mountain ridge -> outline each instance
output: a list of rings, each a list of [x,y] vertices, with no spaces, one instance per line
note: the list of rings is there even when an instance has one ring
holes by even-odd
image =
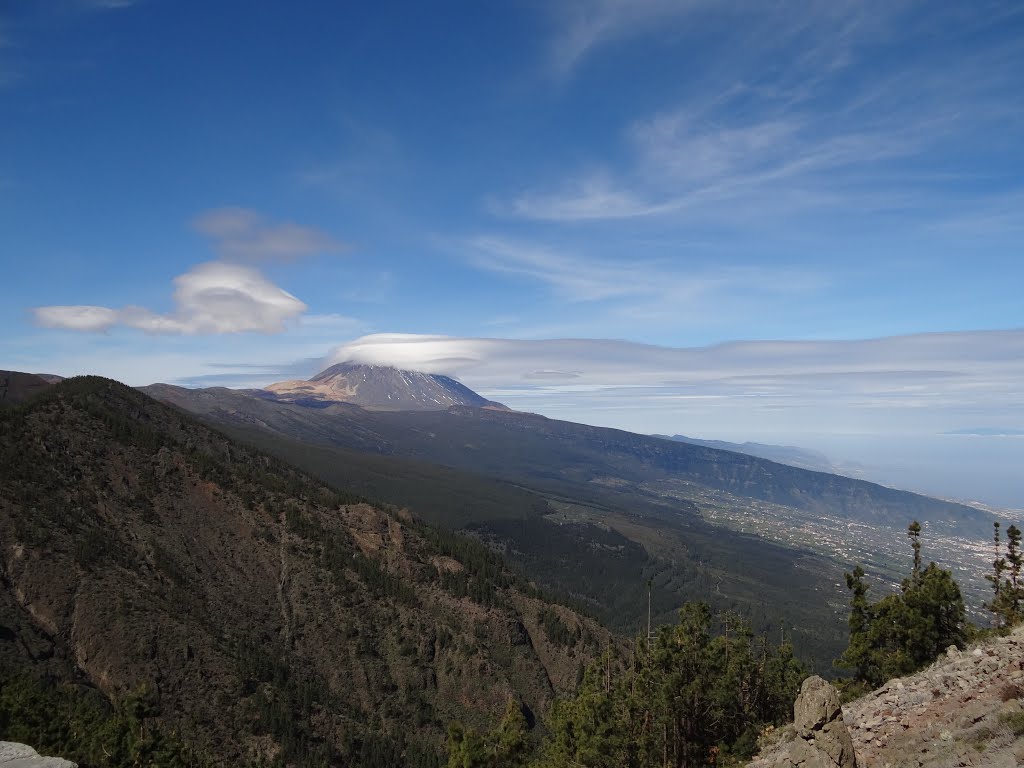
[[[0,408],[13,406],[19,404],[44,391],[54,384],[62,380],[62,377],[51,374],[37,374],[14,371],[0,370]]]
[[[991,518],[986,512],[969,506],[819,470],[806,469],[747,454],[604,427],[589,426],[516,411],[453,406],[443,410],[397,412],[309,407],[304,402],[283,402],[268,410],[252,402],[260,396],[237,390],[194,390],[166,385],[152,385],[141,390],[222,423],[252,423],[254,417],[262,427],[290,437],[363,450],[429,459],[437,463],[522,480],[497,454],[523,468],[541,462],[540,456],[550,457],[547,476],[572,464],[574,475],[582,478],[625,473],[634,482],[643,482],[652,472],[765,501],[786,504],[813,511],[827,508],[862,519],[883,520],[898,509],[900,518],[891,524],[901,530],[914,517],[952,524],[965,523],[985,538],[990,534]],[[519,455],[501,446],[502,441],[514,435],[523,448]]]
[[[746,454],[805,469],[850,477],[855,477],[858,473],[856,466],[845,469],[835,463],[823,453],[797,446],[761,443],[749,441],[740,443],[718,440],[695,438],[680,434],[670,435],[654,434],[653,437]]]

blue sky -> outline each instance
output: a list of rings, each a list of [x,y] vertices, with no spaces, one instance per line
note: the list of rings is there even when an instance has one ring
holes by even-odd
[[[327,362],[348,357],[442,371],[517,408],[639,431],[796,443],[867,463],[888,451],[904,457],[875,462],[880,480],[1024,508],[1024,384],[1024,8],[1017,2],[735,2],[731,0],[619,0],[362,4],[55,0],[0,5],[0,367],[65,374],[96,372],[126,381],[249,386],[308,375]]]

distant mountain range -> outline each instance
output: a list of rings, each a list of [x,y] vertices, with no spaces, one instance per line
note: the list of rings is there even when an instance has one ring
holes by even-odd
[[[841,465],[834,463],[826,454],[800,447],[750,442],[738,443],[716,440],[709,440],[694,438],[678,434],[670,436],[655,434],[654,437],[755,456],[788,465],[816,471],[858,477],[861,473],[861,468],[856,465],[847,464]]]
[[[414,458],[517,482],[593,483],[596,478],[609,478],[639,486],[654,481],[680,481],[760,501],[901,528],[914,518],[988,535],[989,517],[973,508],[830,473],[805,468],[712,442],[645,436],[613,429],[587,426],[504,409],[450,379],[384,367],[343,364],[329,368],[309,381],[270,385],[266,390],[188,389],[161,384],[143,387],[142,391],[225,425],[256,426],[292,440]],[[763,452],[811,463],[828,463],[828,459],[792,448],[757,446]],[[410,403],[411,408],[381,408],[382,403]],[[442,391],[458,402],[445,406]]]
[[[294,380],[273,384],[258,392],[261,396],[281,402],[291,402],[314,407],[334,403],[350,403],[369,410],[405,411],[441,410],[454,406],[487,407],[505,409],[503,405],[487,400],[454,379],[440,375],[400,370],[395,367],[341,363],[330,367],[308,380]]]

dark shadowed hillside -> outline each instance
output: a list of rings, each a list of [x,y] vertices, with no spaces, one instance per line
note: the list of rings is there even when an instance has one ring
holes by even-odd
[[[480,543],[427,527],[404,513],[389,511],[328,488],[286,465],[243,446],[140,393],[106,379],[81,378],[65,381],[21,406],[0,412],[0,574],[0,670],[5,681],[20,673],[46,680],[74,680],[116,702],[143,697],[149,718],[230,766],[261,755],[293,762],[339,760],[346,765],[435,765],[446,725],[452,718],[480,725],[493,723],[512,699],[530,716],[545,712],[555,694],[574,687],[579,669],[604,642],[602,630],[565,608],[544,602]],[[553,636],[544,626],[567,629]]]
[[[0,371],[0,407],[16,405],[33,396],[43,391],[61,378],[59,377],[10,371]]]

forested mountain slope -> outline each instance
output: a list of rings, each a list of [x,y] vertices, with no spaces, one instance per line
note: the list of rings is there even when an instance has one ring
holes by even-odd
[[[589,475],[580,456],[567,458],[541,435],[524,445],[514,430],[487,428],[486,441],[465,439],[450,431],[423,429],[416,413],[372,414],[345,403],[319,409],[275,403],[225,389],[191,390],[159,385],[144,389],[155,396],[184,406],[242,441],[297,465],[335,487],[351,489],[404,506],[431,522],[471,533],[499,549],[518,570],[549,589],[580,602],[612,628],[631,636],[647,620],[648,580],[652,580],[654,623],[674,622],[680,605],[689,600],[707,600],[718,610],[732,610],[747,616],[757,630],[792,636],[798,653],[818,670],[827,670],[845,645],[845,591],[832,588],[842,580],[841,567],[819,555],[712,525],[704,520],[693,503],[649,492],[643,484],[615,479],[604,473],[617,471],[606,456]],[[487,468],[475,470],[439,463],[461,451],[470,459],[477,448]],[[435,413],[441,425],[461,415]],[[529,425],[549,420],[520,413]]]
[[[64,381],[21,406],[0,411],[0,670],[6,682],[22,676],[95,688],[114,701],[143,699],[152,722],[172,730],[224,765],[242,764],[258,756],[308,762],[337,757],[347,765],[435,764],[448,721],[490,725],[512,699],[531,717],[546,711],[556,692],[572,689],[582,664],[607,642],[602,630],[563,607],[547,603],[480,543],[427,527],[406,514],[377,507],[326,487],[287,465],[233,442],[188,416],[113,381],[85,377]]]
[[[738,453],[550,419],[533,414],[468,407],[426,412],[371,412],[346,403],[306,405],[271,401],[245,392],[222,389],[193,390],[155,384],[144,391],[194,413],[258,447],[293,462],[336,487],[351,487],[394,503],[408,505],[432,522],[473,533],[497,548],[530,578],[579,599],[610,625],[631,635],[646,617],[647,580],[653,578],[655,620],[669,622],[685,600],[709,600],[717,610],[733,610],[750,618],[756,630],[791,633],[799,655],[825,674],[845,644],[845,596],[841,575],[854,559],[864,560],[880,578],[895,578],[890,542],[914,519],[924,521],[932,534],[987,540],[991,530],[991,516],[976,509],[844,477],[801,469]]]

